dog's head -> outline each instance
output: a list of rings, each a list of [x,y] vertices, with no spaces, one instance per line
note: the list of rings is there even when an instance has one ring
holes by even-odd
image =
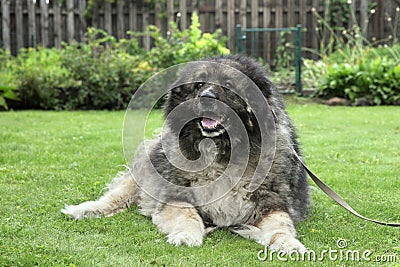
[[[170,90],[165,107],[165,111],[166,119],[172,130],[181,132],[180,136],[184,137],[189,135],[197,139],[203,137],[203,138],[226,139],[226,135],[227,131],[232,130],[236,131],[237,127],[244,127],[248,133],[258,133],[258,124],[253,111],[258,102],[262,105],[271,94],[271,83],[266,77],[265,73],[260,71],[260,66],[252,60],[243,57],[233,56],[213,58],[205,61],[187,65],[180,73],[179,77]],[[175,109],[180,111],[172,116],[170,116]],[[254,102],[255,98],[265,98]]]

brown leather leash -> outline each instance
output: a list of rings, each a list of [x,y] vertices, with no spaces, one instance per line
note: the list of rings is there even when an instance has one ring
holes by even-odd
[[[342,207],[354,215],[358,217],[367,221],[368,221],[382,225],[396,227],[400,227],[400,223],[393,223],[383,222],[376,220],[368,218],[360,214],[356,211],[344,200],[335,192],[327,185],[312,172],[304,163],[297,153],[293,150],[295,155],[302,165],[306,171],[312,179],[318,186],[323,192],[331,198]]]

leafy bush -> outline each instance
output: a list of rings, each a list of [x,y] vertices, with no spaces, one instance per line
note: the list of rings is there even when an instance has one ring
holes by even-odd
[[[180,31],[175,23],[171,23],[172,32],[164,38],[156,27],[150,26],[145,33],[131,33],[134,38],[117,40],[102,30],[88,29],[88,39],[86,44],[74,43],[60,50],[39,48],[39,49],[25,49],[15,58],[10,61],[14,63],[6,68],[10,75],[0,81],[0,106],[2,98],[2,88],[7,88],[7,94],[3,93],[4,96],[8,96],[10,91],[7,86],[14,84],[21,102],[13,108],[66,109],[70,110],[79,109],[122,109],[126,107],[134,92],[154,73],[170,66],[184,62],[196,60],[213,55],[230,53],[225,46],[225,40],[219,31],[212,34],[201,32],[198,17],[194,12],[192,19],[192,24],[189,29]],[[139,47],[137,37],[148,35],[154,40],[154,47],[149,51],[145,51]],[[152,92],[148,93],[147,98],[152,98]],[[0,72],[0,78],[6,74]],[[3,66],[0,61],[0,71]],[[2,80],[7,80],[3,86]]]
[[[324,77],[317,93],[318,96],[329,97],[337,96],[345,98],[355,103],[361,98],[365,98],[369,104],[374,104],[378,105],[385,104],[400,104],[400,63],[386,56],[376,58],[372,60],[367,56],[355,64],[343,63],[334,63],[328,67],[326,76]]]
[[[142,68],[139,75],[137,69],[141,67],[140,49],[138,48],[136,40],[123,40],[117,43],[114,37],[108,35],[102,30],[89,29],[89,36],[87,44],[81,44],[75,43],[66,47],[62,52],[62,58],[63,66],[69,70],[74,80],[80,81],[80,86],[74,90],[66,90],[67,109],[120,109],[125,108],[134,91],[151,75],[153,69],[146,68]],[[135,53],[138,55],[132,55],[129,53]]]
[[[63,104],[60,100],[59,95],[64,88],[76,87],[79,86],[79,82],[73,80],[69,71],[62,64],[62,59],[60,51],[55,49],[48,49],[40,48],[36,50],[31,48],[27,49],[23,49],[15,60],[12,69],[15,76],[15,82],[17,89],[17,94],[21,101],[20,105],[24,108],[33,109],[59,109]]]
[[[320,51],[315,53],[320,56],[321,60],[315,62],[310,60],[304,60],[304,69],[303,76],[305,84],[310,87],[317,88],[315,95],[323,97],[333,97],[335,96],[349,99],[352,103],[357,104],[362,100],[363,104],[377,105],[386,104],[400,104],[400,84],[398,81],[400,77],[400,47],[396,38],[389,37],[388,39],[371,42],[363,35],[363,31],[357,23],[350,25],[347,29],[332,23],[329,18],[332,12],[327,12],[323,18],[314,7],[312,11],[320,23],[319,28],[324,31]],[[349,0],[343,10],[344,14],[348,14],[356,21],[356,12]],[[376,47],[378,43],[392,40],[392,46],[383,45],[385,46]],[[397,23],[400,17],[400,12],[396,12],[395,22]],[[376,4],[370,2],[368,7],[371,11]],[[393,37],[397,34],[395,28],[393,28]],[[343,2],[343,0],[334,0],[337,2]],[[348,20],[348,16],[343,18]],[[367,20],[364,24],[368,24]],[[327,36],[328,40],[324,39]]]
[[[228,54],[231,52],[226,47],[226,38],[221,35],[221,31],[219,30],[212,34],[208,33],[201,33],[199,19],[195,11],[192,15],[192,22],[190,28],[180,31],[175,22],[171,22],[170,25],[172,30],[168,33],[167,37],[163,37],[158,28],[154,26],[148,27],[147,32],[139,34],[142,35],[149,35],[154,41],[154,46],[147,54],[148,61],[152,66],[163,69],[174,65],[186,62],[198,60],[215,55]]]
[[[8,106],[6,100],[18,100],[18,98],[15,93],[16,87],[16,86],[13,81],[15,80],[13,76],[13,73],[10,67],[11,67],[12,62],[12,58],[8,50],[0,50],[0,110],[3,109],[8,109]]]

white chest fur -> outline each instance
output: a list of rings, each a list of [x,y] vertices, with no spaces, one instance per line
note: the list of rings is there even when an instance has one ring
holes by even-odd
[[[245,223],[254,211],[254,202],[250,201],[250,192],[244,188],[246,183],[245,179],[241,178],[232,179],[232,178],[222,176],[218,178],[217,182],[208,180],[207,183],[201,182],[199,181],[192,183],[192,186],[199,186],[200,184],[206,188],[201,194],[196,196],[200,203],[206,203],[198,207],[212,222],[214,224],[218,226],[230,226]]]

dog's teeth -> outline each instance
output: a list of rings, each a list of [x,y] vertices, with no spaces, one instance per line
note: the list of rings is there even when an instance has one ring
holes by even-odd
[[[218,121],[206,118],[203,118],[201,122],[202,126],[205,128],[209,129],[213,129],[217,127],[219,123]]]

